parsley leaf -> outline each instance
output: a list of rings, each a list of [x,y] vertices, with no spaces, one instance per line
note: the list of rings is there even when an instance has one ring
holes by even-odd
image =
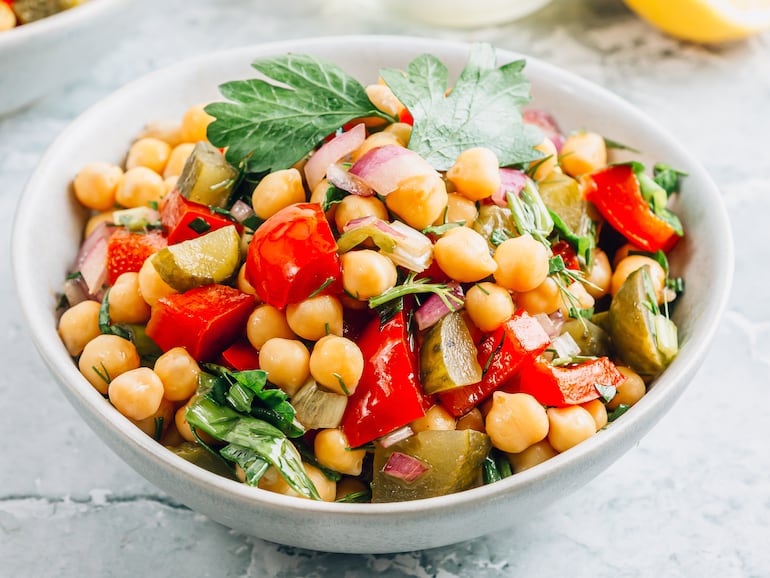
[[[525,163],[539,158],[543,155],[532,148],[542,140],[539,130],[523,123],[520,108],[530,100],[530,85],[523,72],[525,62],[521,59],[496,68],[496,56],[493,46],[484,43],[472,45],[468,60],[455,85],[448,94],[448,71],[445,65],[432,55],[421,55],[408,64],[406,73],[393,69],[382,69],[379,74],[410,113],[415,121],[408,147],[424,157],[437,171],[450,168],[461,151],[483,145],[496,153],[502,166]]]
[[[208,105],[205,110],[216,119],[208,126],[208,138],[216,147],[227,147],[226,158],[232,165],[245,167],[248,172],[260,172],[289,168],[319,144],[324,138],[355,118],[373,116],[394,120],[373,106],[362,85],[336,65],[310,55],[288,54],[255,61],[252,65],[264,78],[230,81],[219,86],[222,95],[231,102],[216,102]]]

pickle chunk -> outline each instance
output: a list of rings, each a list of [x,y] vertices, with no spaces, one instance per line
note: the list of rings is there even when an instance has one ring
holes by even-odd
[[[386,448],[377,447],[374,456],[374,471],[372,485],[372,502],[393,502],[414,500],[445,495],[465,490],[481,484],[481,465],[492,448],[488,435],[474,430],[426,430],[413,435]],[[395,451],[420,461],[426,466],[425,472],[412,481],[406,481],[383,471],[391,456]]]
[[[238,174],[237,170],[227,162],[220,151],[207,142],[199,141],[195,146],[187,160],[177,183],[177,187],[182,196],[192,201],[203,204],[222,208],[226,205]]]
[[[421,347],[420,364],[420,377],[425,393],[430,394],[480,382],[482,377],[482,369],[477,360],[477,350],[462,316],[459,312],[450,312],[435,324],[428,332]]]
[[[181,292],[197,287],[226,281],[236,272],[240,262],[240,237],[234,226],[226,226],[196,238],[166,247],[151,257],[153,265],[162,279],[173,288]]]

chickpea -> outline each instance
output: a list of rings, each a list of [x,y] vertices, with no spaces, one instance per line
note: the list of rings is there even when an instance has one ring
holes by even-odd
[[[150,368],[140,367],[122,373],[114,378],[109,384],[108,391],[110,402],[124,415],[134,420],[142,420],[151,416],[159,409],[163,396],[163,384],[159,377]]]
[[[164,438],[169,431],[170,427],[174,420],[175,408],[172,402],[164,398],[161,402],[157,410],[150,416],[142,420],[132,420],[136,426],[149,436],[159,440]]]
[[[567,136],[560,152],[560,161],[563,171],[569,175],[575,177],[604,167],[607,163],[607,151],[605,142],[603,137],[597,133],[586,131],[578,131]]]
[[[294,395],[307,380],[310,374],[309,362],[310,354],[306,346],[300,340],[280,338],[276,337],[267,340],[259,351],[259,367],[268,373],[268,380],[290,395]]]
[[[611,401],[607,403],[607,408],[613,410],[622,404],[632,406],[642,398],[646,392],[646,386],[643,379],[631,368],[624,366],[618,366],[617,369],[625,376],[625,380],[620,383],[617,387],[617,392]]]
[[[286,309],[286,319],[292,331],[302,338],[307,340],[316,341],[329,334],[341,336],[343,332],[343,307],[338,297],[327,295],[319,295],[301,302],[288,305]]]
[[[499,285],[516,292],[526,292],[535,289],[547,278],[549,269],[549,256],[548,249],[541,243],[527,233],[518,237],[507,239],[496,248],[494,258],[498,266],[495,275],[495,279]]]
[[[294,168],[290,168],[273,172],[265,176],[256,187],[252,195],[252,206],[255,214],[262,219],[268,218],[287,206],[306,201],[306,195],[300,172]]]
[[[443,214],[448,202],[448,197],[445,183],[437,173],[432,172],[425,174],[412,176],[401,181],[397,189],[390,193],[385,200],[387,207],[408,225],[420,231],[430,226]]]
[[[116,200],[116,192],[124,172],[118,165],[102,162],[93,162],[86,165],[78,172],[73,181],[73,187],[76,198],[85,207],[99,211],[106,211],[112,208]]]
[[[92,300],[85,300],[67,309],[60,318],[58,326],[58,332],[70,355],[76,357],[81,353],[88,342],[101,334],[98,320],[100,308],[100,303]]]
[[[629,256],[633,252],[641,252],[644,250],[631,243],[626,243],[615,251],[612,262],[612,269],[616,268],[621,260]]]
[[[85,345],[78,362],[79,370],[90,383],[102,394],[107,394],[109,383],[121,374],[140,367],[140,359],[134,344],[130,341],[115,335],[102,334],[97,336]]]
[[[171,151],[164,169],[162,175],[164,178],[175,177],[179,177],[182,173],[185,165],[195,146],[193,142],[177,144]]]
[[[260,480],[257,486],[261,489],[277,493],[295,497],[305,497],[293,490],[286,482],[280,473],[274,466],[270,466]],[[313,483],[323,501],[334,501],[336,494],[336,483],[330,480],[316,467],[303,462],[307,474]]]
[[[608,422],[608,416],[606,407],[603,401],[599,399],[595,399],[580,405],[591,414],[594,420],[597,432],[606,426]]]
[[[187,401],[188,402],[177,409],[174,415],[174,423],[178,434],[187,442],[198,443],[198,440],[195,434],[207,445],[212,445],[216,444],[217,440],[204,431],[197,428],[194,435],[191,427],[186,419],[186,412],[190,404],[194,401],[194,397]]]
[[[516,296],[516,306],[524,309],[531,315],[542,313],[550,314],[556,311],[561,306],[562,298],[559,288],[555,281],[548,276],[543,282],[534,289],[530,291],[518,293]]]
[[[472,229],[464,227],[457,227],[447,231],[434,245],[434,257],[442,271],[453,279],[462,282],[476,282],[494,273],[497,269],[498,265],[489,253],[487,242],[479,233]]]
[[[153,202],[159,203],[165,192],[165,188],[163,178],[155,172],[145,167],[136,167],[126,171],[120,180],[116,192],[116,202],[122,206],[128,208],[146,206]]]
[[[372,84],[365,87],[365,91],[370,101],[374,104],[377,109],[393,117],[398,117],[400,113],[404,110],[404,105],[398,99],[387,85],[381,84]]]
[[[247,339],[258,352],[268,340],[273,338],[294,339],[296,336],[289,326],[284,313],[273,306],[267,304],[263,304],[256,307],[247,320],[246,331]]]
[[[384,221],[388,221],[388,212],[384,203],[375,196],[369,197],[364,197],[357,195],[348,195],[336,206],[336,210],[334,216],[334,221],[339,232],[344,230],[345,225],[355,219],[371,216],[373,216]]]
[[[455,430],[457,425],[453,416],[445,409],[439,405],[433,405],[426,411],[425,415],[411,422],[410,426],[414,433],[431,430]]]
[[[347,396],[351,395],[357,387],[363,372],[364,364],[363,356],[358,346],[349,339],[335,335],[328,335],[317,341],[310,356],[309,365],[310,373],[319,384],[330,391]]]
[[[572,309],[589,309],[593,307],[595,302],[593,297],[589,294],[584,285],[577,280],[567,287],[567,292],[570,296],[562,295],[562,301],[560,309],[565,318],[571,317]]]
[[[354,163],[371,150],[387,145],[391,145],[404,146],[394,132],[387,132],[383,131],[374,133],[367,137],[363,143],[355,150],[351,154],[351,159]]]
[[[465,301],[465,308],[474,324],[484,332],[492,332],[513,315],[514,311],[513,301],[508,290],[494,283],[484,282],[475,285],[467,291]]]
[[[530,446],[524,450],[518,453],[508,453],[507,456],[515,473],[521,472],[544,462],[558,454],[549,443],[547,438]]]
[[[517,453],[544,439],[549,432],[549,420],[545,409],[533,396],[523,393],[516,393],[512,394],[496,391],[493,395],[491,408],[486,417],[485,427],[493,446],[505,452]]]
[[[175,347],[162,354],[155,362],[153,369],[163,383],[165,398],[172,401],[182,401],[187,400],[195,394],[198,384],[198,378],[201,371],[197,362],[183,347]]]
[[[162,279],[152,263],[150,258],[147,258],[140,269],[138,276],[139,291],[143,299],[152,307],[159,298],[172,294],[177,293],[177,290],[170,286]]]
[[[236,287],[241,291],[248,294],[256,297],[256,291],[246,277],[245,273],[246,269],[246,264],[244,263],[240,268],[236,280]]]
[[[381,294],[395,286],[397,281],[397,272],[394,264],[390,259],[378,252],[368,249],[346,252],[341,257],[343,287],[346,292],[357,299],[364,300]]]
[[[14,28],[17,24],[17,18],[15,13],[9,4],[2,2],[0,5],[0,32],[9,30]]]
[[[662,266],[655,260],[649,257],[642,255],[630,255],[620,261],[612,275],[610,286],[610,292],[613,296],[616,295],[630,274],[647,265],[649,275],[659,304],[663,301],[666,281],[666,273]]]
[[[601,248],[595,248],[592,254],[591,261],[591,266],[589,270],[587,279],[588,283],[585,287],[588,292],[594,299],[598,299],[606,295],[609,290],[612,276],[612,270],[607,255]]]
[[[145,137],[137,140],[132,144],[129,150],[126,161],[126,169],[129,169],[141,166],[148,168],[159,174],[163,174],[166,165],[169,159],[171,152],[171,148],[169,144],[160,139],[149,137]]]
[[[471,227],[478,216],[478,210],[475,202],[457,193],[449,193],[447,199],[447,204],[446,211],[433,224],[438,225],[448,223],[461,223],[467,227]]]
[[[207,140],[207,131],[208,125],[215,119],[206,113],[204,109],[205,105],[200,104],[191,107],[184,113],[181,123],[181,135],[183,142],[194,143]]]
[[[171,176],[163,179],[164,197],[174,190],[178,183],[178,176]]]
[[[113,224],[114,220],[113,212],[112,210],[95,214],[89,218],[84,228],[84,238],[87,238],[97,227],[103,223],[109,224]]]
[[[167,143],[173,148],[182,142],[181,129],[181,124],[176,122],[162,121],[155,121],[147,124],[139,134],[137,138],[153,138],[161,140]]]
[[[344,500],[348,496],[355,494],[359,494],[368,491],[368,487],[365,483],[358,479],[350,477],[344,477],[336,483],[336,501]]]
[[[473,408],[469,412],[457,419],[456,426],[456,430],[461,430],[470,429],[484,433],[486,432],[484,418],[481,411],[477,408]]]
[[[545,156],[532,162],[529,166],[530,170],[535,170],[531,177],[536,181],[542,181],[555,170],[558,169],[558,152],[553,142],[546,137],[541,143],[533,148],[544,154]]]
[[[558,452],[563,452],[587,439],[596,433],[596,423],[591,413],[579,405],[558,408],[554,407],[548,408],[547,415],[549,424],[548,439],[551,446]]]
[[[391,133],[395,135],[398,141],[398,143],[405,147],[408,145],[411,137],[412,127],[409,123],[397,122],[388,125],[382,132]]]
[[[318,432],[314,440],[314,449],[316,458],[321,465],[343,474],[357,476],[361,474],[366,450],[352,450],[345,434],[342,430],[335,428],[331,429],[324,429]]]
[[[476,147],[465,150],[459,154],[455,162],[446,173],[446,179],[451,182],[457,192],[471,200],[476,201],[490,197],[501,187],[501,180],[499,166],[499,161],[495,152],[485,147]]]
[[[144,323],[150,318],[151,307],[144,299],[140,291],[139,274],[135,272],[125,272],[118,277],[109,291],[108,299],[111,323],[122,323],[137,324]]]

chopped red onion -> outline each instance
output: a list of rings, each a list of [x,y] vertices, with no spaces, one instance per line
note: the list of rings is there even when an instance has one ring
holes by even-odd
[[[373,216],[366,216],[349,221],[343,228],[343,234],[338,240],[338,248],[340,252],[346,252],[370,237],[384,254],[396,264],[416,272],[422,272],[430,266],[433,256],[433,246],[429,238],[420,232],[399,221],[388,223]]]
[[[327,172],[328,167],[351,153],[363,143],[366,137],[365,125],[361,123],[342,133],[323,145],[311,155],[304,167],[305,176],[311,192],[322,181]]]
[[[564,323],[564,319],[560,312],[558,312],[559,314],[558,318],[554,313],[550,316],[544,313],[539,313],[533,316],[541,325],[549,338],[554,338],[561,334],[561,331]]]
[[[556,358],[568,358],[580,354],[580,348],[570,333],[565,332],[551,340],[551,346],[556,352]]]
[[[464,295],[462,287],[457,282],[453,282],[446,285],[451,288],[451,294],[460,299],[459,303],[449,298],[450,307],[449,308],[437,294],[432,294],[421,307],[416,310],[414,316],[418,327],[421,331],[432,326],[450,312],[459,310],[463,306],[464,300]]]
[[[77,256],[75,266],[82,276],[90,295],[97,295],[107,279],[107,251],[109,239],[115,229],[102,222],[83,242]]]
[[[393,452],[386,463],[382,470],[383,473],[395,478],[408,482],[414,481],[420,477],[431,468],[415,457],[399,452]]]
[[[384,449],[415,434],[410,426],[406,425],[390,433],[385,435],[378,439],[378,442]]]
[[[327,168],[327,177],[330,184],[349,193],[364,197],[369,197],[374,195],[375,191],[359,177],[345,170],[340,164],[336,163],[331,165]]]
[[[523,172],[519,170],[506,168],[500,168],[501,186],[490,198],[493,203],[501,207],[508,208],[508,202],[507,193],[510,192],[518,196],[526,185],[527,179],[527,175]]]
[[[233,205],[230,210],[230,214],[240,223],[243,223],[249,217],[254,214],[253,209],[245,202],[239,199]]]
[[[79,277],[68,279],[63,283],[63,293],[70,307],[89,299],[89,294],[88,289],[82,276],[77,276]]]
[[[380,195],[385,196],[397,189],[406,178],[436,173],[435,169],[417,153],[398,145],[385,145],[371,150],[364,154],[351,168],[349,172],[359,177]]]
[[[522,119],[525,124],[534,125],[542,131],[545,137],[549,138],[553,143],[559,152],[564,144],[564,137],[553,116],[545,110],[534,108],[524,110]]]

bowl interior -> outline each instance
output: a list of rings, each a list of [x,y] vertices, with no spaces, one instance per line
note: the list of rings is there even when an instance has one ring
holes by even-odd
[[[70,401],[102,439],[141,474],[185,503],[227,525],[276,542],[329,551],[366,552],[392,552],[439,546],[483,535],[514,524],[517,518],[532,512],[591,479],[634,444],[664,414],[684,390],[706,352],[726,302],[732,278],[732,240],[720,193],[697,161],[652,120],[616,96],[595,85],[535,59],[527,58],[527,75],[531,79],[534,104],[552,112],[564,130],[589,128],[644,152],[635,156],[646,163],[665,162],[689,173],[676,205],[687,235],[671,256],[672,273],[686,277],[686,292],[674,310],[682,346],[679,356],[639,403],[615,423],[587,441],[541,465],[495,484],[446,497],[396,504],[328,504],[289,498],[243,486],[198,468],[171,454],[123,418],[82,378],[57,336],[54,310],[64,277],[78,249],[85,216],[70,195],[70,182],[81,165],[94,160],[121,162],[132,139],[148,121],[180,118],[189,105],[219,99],[217,86],[224,81],[253,76],[249,65],[254,58],[291,52],[315,54],[335,62],[364,83],[375,82],[380,67],[404,67],[413,57],[426,52],[440,57],[455,75],[465,63],[467,44],[418,38],[352,37],[300,40],[256,46],[208,56],[163,70],[129,84],[79,117],[49,149],[28,184],[17,213],[13,235],[12,256],[18,294],[33,340]],[[500,62],[521,57],[500,51]]]

